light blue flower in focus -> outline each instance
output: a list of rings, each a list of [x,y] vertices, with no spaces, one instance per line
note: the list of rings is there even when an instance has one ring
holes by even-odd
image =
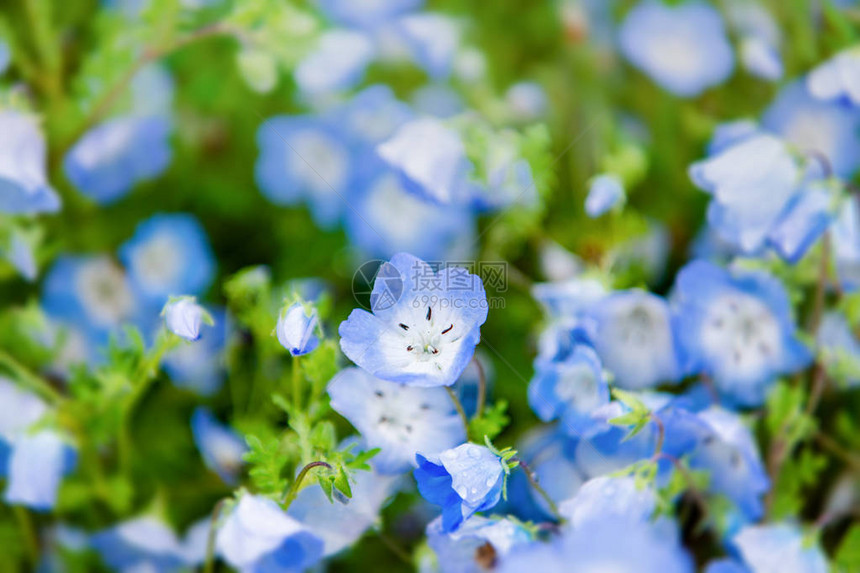
[[[448,394],[440,388],[414,388],[379,379],[356,367],[350,367],[341,371],[329,382],[328,389],[332,408],[347,419],[359,431],[368,448],[380,448],[380,452],[372,459],[371,464],[380,474],[392,474],[401,473],[415,466],[415,454],[436,455],[463,442],[466,438],[462,423]]]
[[[698,95],[706,89],[722,83],[731,75],[734,63],[732,50],[720,14],[705,1],[692,1],[670,6],[655,0],[643,0],[630,11],[621,25],[619,36],[620,50],[630,63],[648,75],[663,88],[681,97],[690,97]]]
[[[486,447],[470,443],[466,443],[435,456],[427,457],[420,454],[415,455],[419,466],[413,472],[421,495],[429,502],[442,507],[442,531],[449,532],[457,530],[462,523],[477,512],[489,510],[497,504],[501,496],[505,475],[502,459]]]
[[[119,248],[119,257],[128,270],[129,277],[136,291],[146,299],[160,305],[170,296],[180,294],[203,295],[213,280],[216,269],[216,262],[205,231],[194,216],[182,213],[155,214],[138,225],[132,238]]]
[[[300,356],[315,350],[319,343],[319,338],[316,333],[320,323],[315,309],[308,312],[302,303],[296,302],[281,311],[276,327],[277,337],[282,346],[288,350],[294,356]]]
[[[215,472],[226,484],[236,485],[243,462],[242,458],[247,449],[244,439],[230,427],[221,424],[210,411],[204,408],[196,408],[191,419],[191,427],[194,441],[207,467]]]
[[[322,540],[285,512],[273,501],[264,497],[245,493],[218,529],[216,540],[217,552],[229,565],[239,570],[260,573],[291,572],[299,573],[316,564],[322,556],[324,544]]]
[[[46,142],[35,117],[12,109],[0,110],[0,213],[20,214],[52,213],[60,210],[60,197],[47,181],[46,160]]]
[[[205,324],[212,325],[212,318],[204,308],[197,303],[194,297],[177,297],[168,302],[162,312],[167,330],[188,341],[195,341],[199,339],[201,327]]]
[[[461,267],[450,266],[437,272],[430,265],[408,253],[398,253],[380,267],[377,273],[370,299],[372,313],[356,308],[339,327],[341,347],[346,356],[366,371],[380,378],[409,385],[429,387],[454,384],[469,362],[480,339],[480,328],[487,318],[488,304],[482,280]]]

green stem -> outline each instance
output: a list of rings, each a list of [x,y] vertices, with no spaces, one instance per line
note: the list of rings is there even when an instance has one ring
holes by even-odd
[[[464,427],[467,437],[469,433],[469,423],[463,407],[460,401],[455,392],[451,386],[445,386],[445,389],[448,393],[456,409]]]
[[[41,377],[32,372],[4,350],[0,350],[0,364],[6,367],[18,381],[26,385],[35,392],[53,403],[59,403],[65,398],[45,380]]]
[[[300,369],[299,356],[293,356],[292,373],[292,380],[293,402],[296,413],[301,412],[301,373]]]
[[[485,371],[477,355],[474,355],[472,360],[475,364],[478,371],[478,390],[477,403],[475,415],[476,419],[482,416],[484,410],[486,398],[486,378]]]
[[[330,470],[333,469],[331,465],[326,462],[320,461],[315,461],[309,463],[303,467],[285,495],[282,505],[286,511],[297,495],[301,488],[301,484],[308,473],[313,469],[317,467],[324,467]]]
[[[39,546],[38,539],[30,513],[25,507],[18,505],[13,505],[12,509],[24,539],[24,545],[27,551],[27,558],[34,568],[39,563]]]
[[[565,521],[559,510],[557,505],[542,486],[538,482],[536,476],[527,464],[523,460],[517,459],[518,464],[523,470],[532,488],[542,497],[549,507],[550,511],[559,523],[561,523]]]
[[[204,569],[204,573],[213,573],[215,564],[215,550],[216,528],[217,522],[220,516],[225,500],[223,499],[217,502],[213,509],[210,521],[210,526],[207,538],[206,555]]]

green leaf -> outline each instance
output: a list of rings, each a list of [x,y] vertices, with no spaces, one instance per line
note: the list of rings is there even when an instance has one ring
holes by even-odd
[[[833,564],[836,573],[846,573],[860,571],[860,525],[854,524],[848,531],[843,538],[838,548],[834,557]]]
[[[288,482],[281,475],[282,470],[288,458],[281,452],[281,441],[277,438],[273,438],[264,442],[254,435],[250,435],[245,438],[250,450],[242,457],[249,465],[248,472],[255,487],[264,495],[277,498],[283,493]]]
[[[352,498],[352,492],[349,480],[349,473],[344,466],[338,466],[337,472],[333,480],[334,487],[336,488],[348,498]]]
[[[507,426],[510,421],[507,411],[508,402],[500,400],[491,406],[485,407],[482,416],[473,418],[469,423],[469,435],[483,441],[484,435],[491,440],[498,436]]]

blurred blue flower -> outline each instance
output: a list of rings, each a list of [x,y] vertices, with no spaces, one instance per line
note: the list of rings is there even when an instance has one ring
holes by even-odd
[[[366,88],[354,96],[345,104],[333,112],[340,127],[352,138],[367,144],[376,144],[390,137],[398,127],[412,119],[414,114],[408,105],[398,100],[389,86],[382,84],[378,84]]]
[[[853,291],[860,287],[860,203],[855,195],[851,195],[841,204],[836,221],[831,229],[831,235],[837,272],[843,289],[849,291]]]
[[[758,135],[761,131],[758,125],[755,121],[748,119],[741,119],[721,123],[716,126],[708,143],[707,152],[709,156],[714,157],[731,147],[754,135]]]
[[[724,82],[732,73],[734,64],[732,50],[720,14],[706,2],[697,0],[669,6],[656,0],[643,0],[628,13],[619,31],[620,50],[630,63],[648,75],[663,88],[681,97],[697,96],[706,89]]]
[[[16,110],[0,110],[0,178],[0,213],[17,214],[53,213],[59,210],[61,205],[59,196],[47,181],[46,162],[46,142],[35,117]]]
[[[833,173],[841,178],[849,178],[860,166],[860,139],[856,136],[860,128],[860,109],[838,101],[826,102],[818,100],[811,96],[804,81],[799,79],[783,87],[778,96],[764,112],[761,122],[763,128],[780,136],[804,152],[821,156],[827,160]]]
[[[135,290],[147,300],[157,305],[163,305],[169,296],[182,294],[203,295],[214,278],[216,267],[215,259],[205,231],[194,216],[182,213],[155,214],[138,225],[133,236],[119,248],[119,257],[128,270],[129,278]]]
[[[441,83],[430,83],[420,87],[413,92],[409,100],[415,113],[420,116],[428,116],[440,119],[449,119],[462,113],[467,109],[462,96],[449,85]]]
[[[469,202],[473,191],[467,180],[468,173],[472,171],[473,166],[466,156],[465,148],[458,133],[447,127],[439,120],[431,118],[421,118],[409,122],[398,129],[392,137],[377,147],[378,155],[400,173],[407,189],[421,196],[442,204]]]
[[[11,56],[12,56],[10,48],[7,42],[0,37],[0,75],[4,74],[8,68],[11,61]]]
[[[801,187],[787,205],[768,235],[768,242],[783,259],[792,264],[797,263],[810,248],[827,230],[835,217],[835,195],[824,182],[814,181]]]
[[[366,68],[375,56],[375,46],[370,37],[360,32],[342,29],[332,29],[324,32],[319,38],[317,47],[299,63],[294,72],[295,83],[307,98],[316,98],[350,89],[360,83]]]
[[[683,374],[678,351],[678,342],[672,328],[671,316],[667,303],[660,297],[641,290],[634,290],[615,292],[596,302],[589,310],[588,315],[591,320],[589,335],[604,366],[615,375],[614,383],[625,389],[642,389],[662,383],[679,381]]]
[[[752,573],[745,566],[733,560],[733,559],[726,558],[710,561],[704,571],[704,573]]]
[[[796,336],[796,327],[791,315],[791,306],[784,288],[777,279],[763,272],[754,271],[732,273],[705,261],[692,261],[678,273],[673,301],[674,320],[687,372],[707,374],[723,396],[739,404],[749,406],[761,404],[770,385],[777,376],[792,373],[807,366],[811,360],[811,353]]]
[[[609,402],[609,387],[604,377],[599,359],[592,349],[585,345],[577,345],[569,356],[562,361],[552,362],[539,362],[528,389],[529,404],[541,420],[547,422],[557,418],[561,418],[564,429],[575,435],[592,425],[591,415],[593,411]]]
[[[162,365],[176,386],[193,392],[201,396],[211,396],[219,390],[224,380],[226,368],[224,353],[228,335],[231,330],[229,317],[221,308],[212,311],[214,326],[203,330],[195,344],[183,344],[171,350],[164,358]]]
[[[855,106],[860,106],[860,51],[856,48],[851,48],[840,52],[811,71],[807,77],[806,83],[809,93],[816,99],[827,101],[837,99],[841,99]]]
[[[9,456],[16,440],[22,436],[42,418],[49,410],[47,404],[34,394],[20,388],[12,381],[0,375],[0,477],[7,476]]]
[[[397,30],[404,40],[416,64],[425,71],[432,78],[437,80],[444,79],[450,74],[460,42],[461,31],[458,22],[452,17],[437,13],[422,12],[407,15],[399,19],[396,24]]]
[[[264,497],[245,493],[219,528],[216,539],[217,552],[230,566],[243,571],[252,571],[256,573],[301,572],[317,563],[323,553],[323,541],[286,513],[273,501]]]
[[[838,372],[844,376],[848,385],[853,386],[860,385],[860,342],[854,334],[847,319],[840,311],[828,311],[823,314],[816,336],[816,340],[823,365],[830,371]]]
[[[788,523],[773,523],[760,525],[751,525],[744,528],[732,538],[732,543],[737,549],[751,573],[768,573],[772,571],[779,571],[783,573],[826,573],[830,570],[825,555],[816,543],[809,543],[798,526]]]
[[[191,420],[191,427],[194,441],[207,467],[215,472],[226,484],[236,486],[243,462],[242,457],[247,450],[245,442],[241,436],[231,428],[220,423],[208,409],[199,407],[194,410]]]
[[[319,324],[319,320],[315,308],[308,312],[302,303],[297,302],[281,310],[276,326],[276,333],[280,344],[294,356],[300,356],[312,352],[319,345],[319,338],[316,333]]]
[[[544,89],[539,83],[531,81],[523,81],[514,84],[509,87],[505,94],[505,100],[515,119],[519,121],[534,121],[538,119],[546,113],[548,106],[548,100],[547,95]]]
[[[326,16],[336,23],[352,27],[367,28],[376,28],[389,22],[398,16],[420,8],[426,0],[387,0],[383,2],[376,0],[319,0],[320,7]]]
[[[13,229],[9,238],[9,244],[7,248],[2,250],[2,256],[7,259],[18,272],[29,282],[34,282],[38,275],[38,271],[34,248],[30,240],[23,232]]]
[[[352,184],[351,178],[355,170],[352,145],[328,119],[314,116],[277,116],[268,119],[258,128],[257,137],[260,154],[255,166],[256,182],[267,199],[278,205],[294,205],[303,200],[309,203],[315,222],[329,229],[337,223],[346,206],[348,192]]]
[[[180,539],[166,523],[154,517],[144,516],[130,519],[91,535],[91,546],[99,553],[104,563],[115,571],[145,571],[168,572],[184,570],[202,564],[205,558],[205,542],[211,521],[208,517],[199,521],[190,528],[184,539]]]
[[[585,203],[585,210],[588,216],[592,218],[596,218],[604,214],[618,205],[622,204],[626,196],[624,188],[620,179],[616,176],[609,174],[598,176],[591,181],[588,194]]]
[[[453,384],[466,367],[480,339],[480,328],[487,318],[488,304],[482,280],[461,267],[449,266],[436,272],[430,265],[408,253],[398,253],[380,267],[375,279],[370,301],[372,313],[355,308],[339,328],[343,353],[359,366],[379,378],[414,386],[437,386]]]
[[[486,518],[475,515],[466,520],[460,528],[453,532],[445,532],[443,528],[443,518],[439,517],[430,522],[426,528],[427,542],[436,554],[440,573],[481,573],[487,571],[490,561],[493,569],[515,547],[528,543],[533,539],[529,530],[517,521],[506,518]]]
[[[648,522],[657,507],[657,496],[653,486],[637,483],[636,479],[630,476],[601,476],[589,480],[580,487],[576,495],[560,504],[558,510],[567,521],[567,525],[575,529],[587,527],[590,522],[612,515],[627,519],[633,522]]]
[[[380,452],[370,462],[380,474],[391,474],[402,473],[415,465],[415,454],[434,455],[462,443],[466,438],[462,423],[448,395],[440,388],[414,388],[379,379],[358,368],[350,367],[341,371],[329,382],[328,389],[332,408],[347,419],[359,432],[368,448],[381,448]]]
[[[128,115],[107,120],[94,127],[80,138],[65,156],[63,163],[65,173],[71,183],[82,193],[100,204],[109,204],[122,198],[138,183],[155,178],[165,171],[169,164],[172,156],[169,140],[172,127],[169,119],[161,116],[144,116]]]
[[[163,311],[166,326],[169,331],[189,341],[197,341],[200,337],[200,331],[205,321],[211,323],[211,318],[203,307],[196,303],[194,297],[185,296],[174,299],[167,303]]]
[[[782,37],[779,27],[771,14],[761,4],[739,0],[734,0],[728,3],[728,17],[731,24],[740,37],[739,59],[744,68],[752,75],[765,80],[776,81],[782,77],[784,69],[780,48],[782,41]]]
[[[453,449],[447,450],[436,456],[426,457],[420,454],[416,454],[418,466],[413,472],[421,495],[429,502],[442,507],[442,531],[449,532],[457,530],[463,522],[478,512],[489,510],[497,504],[501,496],[505,475],[501,458],[485,447],[470,443],[465,443]]]
[[[74,469],[76,462],[76,450],[53,430],[43,429],[33,434],[23,434],[14,441],[8,461],[4,501],[9,504],[22,504],[35,510],[44,511],[52,509],[56,503],[59,486],[63,477]]]

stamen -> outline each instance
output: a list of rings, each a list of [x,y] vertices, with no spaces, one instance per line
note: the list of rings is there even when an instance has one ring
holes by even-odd
[[[426,316],[426,320],[428,320],[429,321],[431,319],[432,309],[431,307],[428,307]]]
[[[384,395],[383,391],[377,390],[374,392],[377,397],[382,398]]]
[[[409,328],[406,324],[402,323],[399,323],[399,325],[404,331],[408,331],[409,329]]]
[[[415,348],[412,345],[408,345],[410,346],[406,346],[408,347],[406,348],[408,352],[410,352]]]
[[[452,323],[451,325],[440,333],[443,335],[452,330],[454,325]]]

